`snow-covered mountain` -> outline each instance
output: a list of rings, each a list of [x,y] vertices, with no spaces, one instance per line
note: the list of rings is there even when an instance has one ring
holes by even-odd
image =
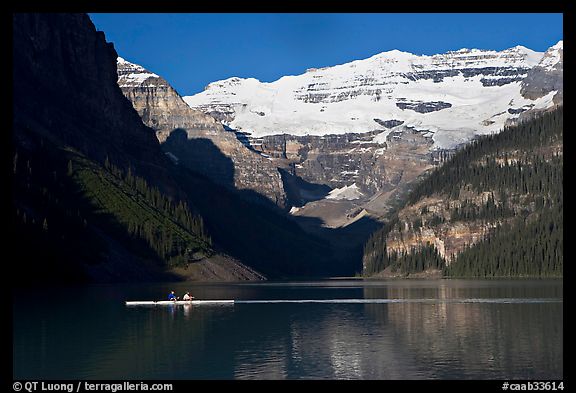
[[[465,49],[429,56],[421,56],[396,50],[381,53],[366,59],[319,69],[310,69],[300,75],[283,77],[271,83],[265,83],[253,78],[244,79],[235,77],[209,84],[203,92],[183,98],[188,105],[213,116],[231,128],[248,133],[252,137],[282,134],[301,135],[323,135],[382,131],[374,136],[374,142],[384,143],[391,132],[406,127],[430,131],[424,135],[433,139],[435,148],[451,148],[469,140],[475,135],[498,132],[508,120],[517,118],[524,111],[551,107],[558,90],[558,85],[547,83],[546,94],[521,94],[524,81],[532,70],[538,68],[548,75],[562,64],[563,44],[561,40],[544,54],[519,46],[501,51]]]

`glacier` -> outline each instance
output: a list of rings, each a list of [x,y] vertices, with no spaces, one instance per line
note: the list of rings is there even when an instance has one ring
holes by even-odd
[[[473,49],[462,49],[434,55],[417,55],[396,50],[381,53],[365,59],[319,69],[312,68],[300,75],[284,76],[274,82],[261,82],[254,78],[233,77],[211,83],[201,93],[183,97],[188,105],[213,116],[232,129],[243,132],[253,139],[270,135],[288,134],[297,136],[360,133],[382,130],[372,141],[379,143],[385,143],[392,129],[408,127],[427,132],[434,142],[433,149],[449,149],[466,142],[478,135],[499,132],[508,121],[518,118],[522,112],[531,109],[545,109],[553,105],[555,91],[535,100],[524,97],[521,93],[522,82],[534,67],[550,68],[562,60],[558,53],[564,48],[562,40],[545,52],[536,52],[520,45],[502,51]],[[400,124],[389,128],[384,125],[393,120]]]

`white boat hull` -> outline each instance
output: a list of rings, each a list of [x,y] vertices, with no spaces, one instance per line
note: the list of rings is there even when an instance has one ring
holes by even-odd
[[[217,304],[234,304],[234,300],[198,300],[182,301],[184,300],[174,301],[167,300],[165,301],[125,301],[126,306],[149,305],[196,305]]]

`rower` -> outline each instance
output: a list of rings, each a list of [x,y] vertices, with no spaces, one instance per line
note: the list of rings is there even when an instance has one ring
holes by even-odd
[[[193,299],[195,297],[191,296],[190,296],[189,292],[186,292],[183,296],[183,300],[185,301],[189,301]]]
[[[168,300],[170,300],[175,301],[179,299],[175,296],[174,291],[170,291],[172,292],[168,295]]]

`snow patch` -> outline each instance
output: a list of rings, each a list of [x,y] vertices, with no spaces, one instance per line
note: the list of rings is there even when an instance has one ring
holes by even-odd
[[[356,184],[352,184],[352,185],[334,189],[325,197],[325,199],[338,200],[353,200],[358,199],[364,196],[360,191]]]
[[[117,62],[118,68],[122,70],[122,74],[119,76],[118,83],[119,87],[132,87],[141,84],[145,81],[150,78],[160,78],[160,76],[147,70],[143,67],[139,65],[130,62],[121,57],[117,57]],[[154,85],[149,87],[155,87]]]
[[[301,208],[297,207],[296,208],[295,206],[290,209],[289,214],[293,215],[297,213],[297,212],[301,210]]]
[[[387,130],[383,132],[378,134],[375,136],[374,137],[371,142],[374,143],[381,144],[385,144],[387,140],[388,135],[393,131],[391,130]]]

